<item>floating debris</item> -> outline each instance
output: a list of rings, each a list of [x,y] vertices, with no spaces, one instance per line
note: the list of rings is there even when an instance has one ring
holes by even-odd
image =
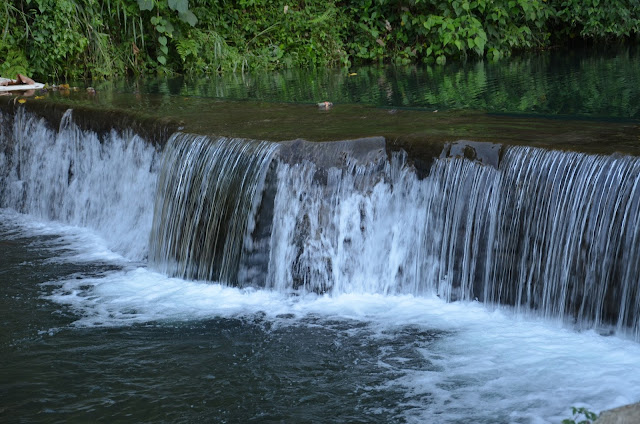
[[[323,110],[327,110],[333,107],[333,103],[328,101],[324,101],[317,104],[319,108]]]
[[[22,91],[40,89],[44,87],[44,84],[35,82],[34,80],[21,74],[17,74],[16,79],[0,78],[0,91],[4,92],[7,91]]]

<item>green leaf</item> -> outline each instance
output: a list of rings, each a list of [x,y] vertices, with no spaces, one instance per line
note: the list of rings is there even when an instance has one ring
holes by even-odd
[[[486,44],[486,39],[479,35],[475,37],[474,41],[479,52],[484,52],[485,42]]]
[[[169,54],[168,53],[168,47],[166,46],[160,46],[160,51],[165,55]]]
[[[157,58],[158,62],[162,64],[162,65],[166,65],[166,57],[164,56],[158,56]]]
[[[460,51],[463,50],[463,45],[461,41],[462,40],[455,40],[454,43],[455,45]]]
[[[137,0],[138,5],[140,10],[143,11],[147,10],[148,11],[152,10],[154,6],[154,4],[153,0]]]
[[[179,13],[179,17],[182,21],[187,23],[193,27],[197,24],[198,20],[196,16],[189,10],[185,11],[187,12]]]
[[[167,20],[164,24],[165,29],[164,30],[165,34],[169,35],[167,36],[172,36],[172,35],[174,31],[174,26],[168,21]]]
[[[159,43],[163,46],[166,46],[167,44],[167,38],[164,36],[159,36],[158,39]]]
[[[168,4],[169,8],[176,11],[180,13],[185,13],[189,8],[188,4],[188,0],[168,0]]]

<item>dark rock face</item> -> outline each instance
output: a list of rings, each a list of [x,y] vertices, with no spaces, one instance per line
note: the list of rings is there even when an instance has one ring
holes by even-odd
[[[366,138],[350,140],[327,142],[312,142],[300,139],[282,142],[279,143],[278,157],[281,161],[291,164],[299,163],[306,161],[314,163],[318,169],[325,170],[332,167],[343,168],[348,165],[347,160],[354,160],[360,163],[368,163],[375,162],[382,163],[386,158],[386,140],[382,137],[371,137]]]
[[[459,158],[463,158],[496,168],[498,168],[500,161],[500,157],[503,146],[500,144],[485,142],[477,142],[465,140],[458,140],[445,145],[439,158],[451,158],[455,157]]]

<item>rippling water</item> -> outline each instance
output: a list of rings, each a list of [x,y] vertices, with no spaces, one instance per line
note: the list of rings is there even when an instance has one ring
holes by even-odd
[[[570,330],[555,322],[515,316],[509,308],[491,310],[476,302],[445,303],[436,297],[361,295],[321,296],[311,294],[294,297],[272,291],[242,290],[216,284],[165,277],[105,249],[105,241],[86,230],[52,223],[45,224],[7,210],[1,211],[0,242],[2,292],[1,309],[3,362],[0,366],[2,402],[0,417],[6,422],[126,421],[131,422],[413,422],[536,423],[557,422],[569,416],[572,404],[599,410],[634,401],[640,396],[640,372],[636,366],[640,345],[629,340]]]
[[[440,110],[472,109],[496,113],[605,118],[640,119],[640,54],[636,48],[619,49],[610,47],[607,51],[588,50],[582,51],[554,51],[518,57],[494,63],[483,61],[443,66],[397,67],[368,67],[348,70],[320,69],[312,71],[288,70],[280,72],[252,74],[235,74],[197,78],[178,78],[115,83],[106,82],[97,87],[108,92],[121,91],[192,97],[298,103],[313,103],[321,101],[331,101],[337,104],[361,104],[390,108]]]

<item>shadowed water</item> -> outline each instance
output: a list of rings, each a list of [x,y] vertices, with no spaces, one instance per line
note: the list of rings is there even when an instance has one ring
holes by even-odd
[[[369,67],[346,69],[287,70],[280,72],[217,75],[195,78],[175,78],[160,80],[105,82],[96,87],[106,90],[104,101],[113,93],[136,91],[141,94],[268,102],[313,103],[328,100],[336,104],[361,104],[402,110],[416,108],[430,110],[478,110],[494,113],[633,119],[640,119],[640,77],[637,70],[640,65],[640,57],[637,48],[617,48],[609,46],[605,51],[595,48],[582,50],[542,52],[534,55],[518,56],[500,62],[474,61],[436,66],[405,67],[401,66]]]

